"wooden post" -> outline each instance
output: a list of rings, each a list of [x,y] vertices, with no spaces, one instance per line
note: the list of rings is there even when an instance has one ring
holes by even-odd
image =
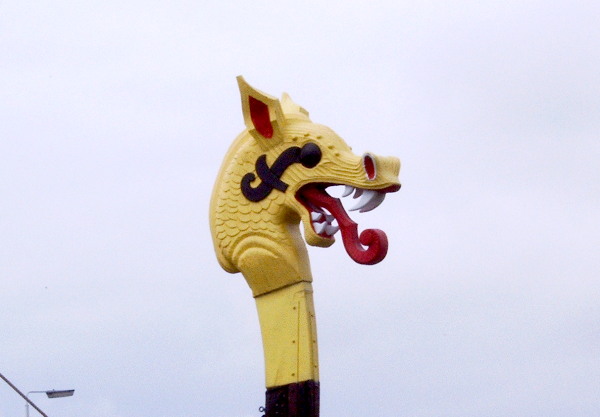
[[[240,76],[238,80],[246,129],[235,140],[226,155],[214,186],[210,208],[210,224],[216,256],[222,268],[231,273],[241,272],[252,291],[258,313],[264,349],[266,396],[266,417],[317,417],[319,413],[319,372],[317,338],[311,271],[305,242],[312,246],[329,247],[335,242],[335,235],[340,231],[345,248],[352,259],[361,264],[375,264],[386,256],[388,245],[386,234],[379,229],[368,229],[359,234],[358,225],[351,220],[339,199],[330,196],[325,189],[332,185],[345,185],[344,196],[357,198],[351,210],[369,211],[377,207],[388,193],[400,190],[399,176],[400,162],[396,157],[383,157],[370,153],[358,155],[332,130],[311,121],[306,110],[294,103],[286,93],[280,100],[253,88]],[[299,223],[303,223],[304,237],[300,234]]]

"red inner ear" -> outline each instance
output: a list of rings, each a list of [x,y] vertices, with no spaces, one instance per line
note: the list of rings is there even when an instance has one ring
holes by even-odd
[[[267,138],[271,138],[273,135],[273,127],[271,123],[268,106],[263,102],[258,100],[251,96],[249,96],[249,107],[251,119],[255,128],[263,137]]]

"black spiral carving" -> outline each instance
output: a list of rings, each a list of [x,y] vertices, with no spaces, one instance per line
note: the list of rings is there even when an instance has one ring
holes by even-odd
[[[300,163],[305,167],[310,169],[314,167],[320,162],[322,155],[320,148],[315,143],[307,143],[301,148],[296,146],[288,148],[279,155],[271,167],[268,166],[265,153],[258,157],[255,163],[256,173],[262,182],[255,188],[250,185],[256,179],[256,175],[250,172],[244,175],[241,182],[241,190],[244,196],[249,200],[253,202],[258,202],[264,199],[270,194],[273,189],[283,192],[287,191],[288,185],[280,179],[288,167],[295,163]]]

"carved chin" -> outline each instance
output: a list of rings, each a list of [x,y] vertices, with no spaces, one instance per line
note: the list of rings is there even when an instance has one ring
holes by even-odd
[[[329,247],[335,242],[335,238],[332,236],[322,236],[316,233],[313,228],[312,221],[310,222],[303,221],[305,239],[307,244],[311,246],[324,247]]]

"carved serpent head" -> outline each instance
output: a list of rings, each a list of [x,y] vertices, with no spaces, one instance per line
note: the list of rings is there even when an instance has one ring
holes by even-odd
[[[327,247],[335,242],[335,235],[339,231],[348,254],[357,262],[364,264],[373,264],[382,260],[387,252],[387,237],[383,231],[376,229],[368,229],[359,234],[357,225],[350,217],[339,199],[330,195],[326,189],[339,185],[344,186],[343,196],[357,199],[349,211],[356,210],[362,212],[373,210],[383,201],[387,193],[398,191],[400,187],[398,176],[401,162],[395,157],[382,157],[370,152],[357,156],[340,136],[328,127],[314,123],[308,118],[308,112],[293,102],[286,93],[280,100],[253,88],[245,82],[242,77],[238,77],[246,130],[239,136],[226,157],[221,175],[228,175],[229,186],[228,191],[238,196],[240,205],[253,207],[271,213],[273,222],[297,224],[300,220],[304,228],[304,238],[309,245]],[[224,189],[216,188],[213,200],[219,200]],[[269,221],[268,217],[262,216],[259,221]],[[226,203],[232,206],[237,203]]]

